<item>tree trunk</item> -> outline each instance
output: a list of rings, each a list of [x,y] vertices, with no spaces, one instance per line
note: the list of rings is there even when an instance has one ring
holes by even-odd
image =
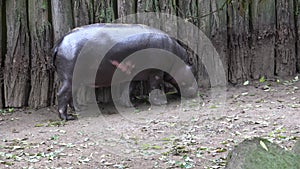
[[[118,17],[122,23],[135,23],[137,18],[135,17],[131,17],[131,20],[125,19],[123,18],[126,16],[131,14],[135,14],[137,10],[137,1],[135,0],[117,0],[118,12]]]
[[[156,22],[156,18],[147,17],[146,18],[147,14],[146,12],[150,12],[152,13],[151,14],[156,11],[154,3],[154,0],[138,0],[136,6],[137,4],[136,10],[137,8],[137,14],[136,23],[151,26],[156,28],[160,28],[161,23]],[[134,21],[133,23],[135,23]]]
[[[159,1],[160,9],[159,7],[160,11],[161,12],[166,13],[174,15],[178,14],[177,13],[177,2],[173,0],[166,0],[162,1]]]
[[[226,76],[227,74],[228,76],[228,63],[227,56],[228,48],[227,50],[228,45],[227,40],[227,19],[226,15],[227,11],[226,0],[212,0],[211,5],[211,12],[214,12],[211,17],[211,21],[209,22],[211,25],[211,30],[209,38],[212,42],[218,53],[221,60],[223,64],[223,68]],[[219,69],[223,69],[221,68],[216,68]]]
[[[3,76],[4,62],[6,50],[6,23],[5,16],[6,18],[5,9],[5,1],[0,1],[0,109],[4,107],[4,81]]]
[[[5,105],[7,107],[22,107],[27,105],[28,101],[29,94],[30,88],[30,56],[30,38],[28,28],[27,3],[27,1],[12,0],[6,1],[7,31],[7,37],[9,37],[7,41],[7,52],[5,60],[4,79]]]
[[[72,0],[73,6],[74,4],[73,8],[75,27],[95,23],[109,23],[116,19],[117,15],[117,0],[101,0],[99,3],[99,0]]]
[[[65,34],[71,30],[74,26],[73,22],[73,18],[72,5],[71,0],[51,0],[52,21],[53,27],[54,39],[54,43],[59,39]],[[56,75],[56,73],[53,79],[54,79],[52,96],[51,97],[51,104],[55,104],[56,100],[56,94],[59,89],[60,85],[59,81]]]
[[[276,5],[276,25],[277,31],[275,42],[276,40],[275,57],[275,75],[283,76],[294,75],[296,72],[296,54],[295,45],[296,41],[295,41],[294,18],[294,13],[293,11],[294,9],[292,0],[277,0],[275,1]]]
[[[85,25],[93,23],[93,16],[92,18],[94,11],[93,4],[92,0],[72,0],[73,8],[73,9],[74,27],[78,27],[84,25]]]
[[[60,38],[66,33],[70,31],[74,26],[73,21],[72,2],[71,0],[58,0],[60,1],[55,0],[51,0],[52,19],[53,28],[54,32],[54,41],[56,41]]]
[[[300,13],[299,15],[300,9],[300,1],[298,0],[294,0],[294,10],[295,28],[296,42],[295,46],[296,52],[296,69],[299,74],[300,71],[300,26],[299,28],[300,24]]]
[[[203,31],[209,38],[211,35],[211,30],[210,32],[211,27],[209,23],[210,23],[210,19],[211,13],[212,13],[210,0],[204,1],[206,0],[200,0],[198,3],[199,10],[198,13],[199,17],[199,21],[198,25],[202,32]]]
[[[49,1],[29,0],[28,3],[29,28],[31,40],[31,85],[32,89],[30,93],[29,102],[29,106],[34,108],[43,107],[49,106],[50,102],[50,90],[52,90],[52,86],[50,78],[50,66],[51,58],[50,53],[52,45],[52,32],[50,22],[50,13],[49,9],[50,3]]]
[[[155,12],[155,8],[153,2],[153,0],[137,0],[137,12],[141,13],[146,12]]]
[[[228,35],[228,51],[227,55],[228,59],[228,78],[230,82],[234,84],[243,82],[249,78],[250,62],[251,54],[249,46],[249,39],[250,35],[249,24],[249,3],[240,1],[233,1],[228,5],[227,12],[228,21],[227,19]]]
[[[95,22],[106,23],[110,23],[117,18],[118,15],[117,10],[117,2],[118,4],[117,0],[101,0],[101,2],[94,2],[95,14]]]
[[[251,38],[250,42],[252,55],[251,59],[251,63],[250,74],[253,79],[258,79],[263,76],[269,78],[274,76],[275,58],[274,60],[275,50],[275,34],[276,30],[275,9],[275,4],[273,0],[262,1],[256,0],[251,2],[250,10],[251,8],[250,18]]]
[[[197,5],[198,7],[198,12],[193,15],[197,17],[197,20],[194,20],[198,27],[206,36],[210,36],[210,28],[209,24],[205,24],[209,22],[211,10],[210,1],[199,1]],[[201,54],[200,55],[198,59],[198,82],[200,87],[209,87],[210,85],[210,81],[209,76],[206,70],[206,66],[208,65],[204,65],[203,60],[203,54],[202,56],[203,51],[200,51],[203,49],[199,48],[200,43],[199,45],[198,43],[197,53]]]
[[[212,0],[208,1],[199,1],[198,6],[198,21],[194,21],[198,23],[198,26],[212,42],[217,51],[219,55],[219,58],[214,55],[208,57],[213,57],[209,63],[211,65],[205,65],[200,61],[206,57],[205,52],[204,56],[200,56],[199,62],[199,74],[198,74],[200,86],[203,87],[209,87],[213,79],[219,77],[219,79],[214,79],[221,83],[222,79],[218,76],[208,75],[207,69],[217,70],[221,70],[227,74],[227,62],[226,58],[227,54],[226,55],[227,45],[227,24],[226,11],[227,13],[226,6],[226,0]],[[215,63],[219,62],[220,64],[220,58],[223,64],[223,67],[220,67],[220,65]],[[206,51],[199,51],[199,53],[202,53]],[[214,61],[217,61],[214,63],[210,63]],[[197,50],[202,50],[201,48]]]

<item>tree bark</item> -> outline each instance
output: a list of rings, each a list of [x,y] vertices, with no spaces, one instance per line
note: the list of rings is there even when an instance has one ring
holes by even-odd
[[[206,1],[204,0],[200,0],[198,3],[199,10],[198,13],[199,17],[199,21],[198,25],[201,30],[209,37],[211,37],[211,30],[210,32],[211,27],[209,23],[211,14],[212,13],[210,0]]]
[[[155,12],[155,9],[153,0],[137,0],[137,11],[138,13],[149,12]]]
[[[166,13],[174,15],[178,14],[177,13],[177,2],[173,0],[166,0],[162,1],[159,1],[160,9],[159,7],[160,11],[161,12]]]
[[[74,27],[78,27],[84,25],[90,24],[93,23],[94,20],[93,19],[94,8],[92,0],[72,0],[73,8],[73,9]]]
[[[221,61],[222,61],[225,74],[228,75],[228,64],[227,53],[228,51],[227,46],[228,48],[227,34],[228,30],[227,29],[227,19],[226,15],[227,11],[226,0],[212,0],[211,3],[211,12],[213,12],[211,17],[211,21],[208,23],[211,23],[211,30],[209,38],[210,38],[220,57]]]
[[[157,22],[157,18],[146,17],[144,17],[148,15],[147,14],[146,12],[151,12],[151,16],[153,14],[154,17],[154,13],[152,12],[156,12],[155,3],[154,5],[154,0],[138,0],[136,6],[137,4],[137,14],[136,23],[141,24],[142,24],[157,28],[160,28],[161,24],[160,22]],[[132,22],[135,23],[135,22],[136,21]]]
[[[227,40],[227,19],[226,15],[227,11],[226,6],[226,0],[212,0],[208,1],[198,1],[198,21],[194,21],[198,23],[198,27],[205,33],[205,35],[209,38],[219,54],[219,59],[214,55],[208,57],[213,57],[212,61],[216,61],[216,63],[221,60],[223,64],[223,68],[219,66],[221,65],[212,63],[211,65],[203,65],[201,62],[202,57],[200,58],[199,71],[198,78],[199,76],[199,82],[202,87],[209,87],[211,82],[212,78],[217,78],[218,76],[213,77],[209,77],[207,71],[208,67],[213,67],[214,70],[220,70],[225,72],[225,74],[228,74],[227,69],[228,71],[227,64],[227,45],[228,47]],[[205,51],[199,51],[200,53]],[[197,50],[202,50],[201,48]],[[220,81],[220,79],[217,80]],[[208,56],[203,56],[206,57]]]
[[[4,62],[6,50],[6,25],[5,16],[6,18],[5,11],[5,1],[0,1],[0,37],[0,109],[4,107],[4,80],[3,78]]]
[[[72,0],[73,6],[74,23],[76,27],[89,24],[96,23],[109,23],[116,19],[117,15],[117,0]]]
[[[251,37],[250,42],[252,55],[251,60],[250,74],[253,79],[258,79],[263,76],[267,78],[274,77],[275,57],[274,59],[275,51],[275,37],[276,29],[275,4],[273,0],[262,1],[256,0],[251,2],[250,10],[251,8],[250,19]]]
[[[71,0],[51,0],[52,23],[53,27],[54,39],[54,43],[59,39],[65,34],[71,30],[74,26],[73,20],[73,16],[72,5]],[[51,104],[55,104],[57,100],[56,98],[56,94],[59,89],[60,85],[59,81],[56,75],[56,73],[53,79],[54,79],[52,96],[51,97]]]
[[[117,9],[118,11],[117,6],[118,4],[117,0],[103,0],[99,3],[94,3],[97,10],[96,13],[96,22],[106,23],[110,23],[115,20],[118,16]]]
[[[296,72],[296,53],[295,46],[296,40],[295,42],[294,18],[294,14],[293,9],[294,11],[293,2],[290,0],[277,0],[276,2],[275,0],[276,6],[276,27],[277,31],[276,36],[275,42],[276,40],[275,57],[275,75],[283,76],[287,76],[294,75]]]
[[[229,82],[234,83],[232,84],[240,83],[250,78],[249,74],[250,66],[250,62],[251,54],[249,46],[249,39],[250,35],[249,24],[249,3],[247,2],[243,3],[242,1],[232,1],[229,5],[228,3],[227,13],[228,43],[228,51],[227,55],[228,59],[228,78]]]
[[[137,1],[135,0],[117,0],[118,12],[118,16],[119,20],[123,23],[135,23],[137,18],[135,17],[130,17],[130,20],[124,18],[128,15],[135,14],[137,11]]]
[[[11,37],[7,41],[7,52],[5,60],[4,79],[5,105],[7,107],[20,107],[27,106],[30,88],[30,38],[28,28],[27,3],[27,1],[12,0],[6,1],[7,25],[7,37]]]
[[[95,23],[104,23],[111,22],[115,19],[115,15],[114,2],[113,0],[72,0],[73,8],[74,27],[78,27],[84,25]]]
[[[51,64],[51,55],[50,55],[52,44],[52,33],[50,21],[50,13],[49,9],[50,3],[49,1],[32,0],[28,0],[29,29],[30,33],[31,45],[31,86],[32,88],[30,93],[29,102],[29,106],[34,108],[45,107],[50,105],[50,98],[51,96],[50,91],[52,90],[50,66]]]
[[[298,0],[294,0],[294,10],[295,28],[296,42],[295,46],[296,52],[296,69],[299,74],[300,71],[300,26],[299,28],[300,24],[300,13],[299,15],[300,9],[300,1]]]
[[[197,21],[196,19],[195,22],[199,28],[205,35],[209,37],[210,35],[210,29],[209,24],[205,24],[209,22],[211,10],[210,1],[199,1],[197,5],[198,7],[198,12],[193,15],[197,17]],[[208,65],[204,65],[203,61],[203,57],[202,53],[205,52],[200,50],[202,50],[201,47],[198,46],[202,44],[198,44],[197,53],[201,54],[200,55],[198,61],[199,59],[198,68],[198,82],[200,87],[204,87],[206,88],[210,86],[210,79],[208,74],[206,70],[206,66]]]
[[[53,27],[54,33],[54,41],[56,41],[60,38],[66,33],[70,31],[74,26],[73,19],[72,5],[71,0],[61,0],[59,1],[55,0],[51,0],[52,20]]]

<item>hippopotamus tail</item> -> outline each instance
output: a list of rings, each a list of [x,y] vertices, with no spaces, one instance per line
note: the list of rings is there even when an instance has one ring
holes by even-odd
[[[55,63],[57,51],[57,46],[54,46],[52,50],[51,64],[51,68],[54,69],[56,69]]]
[[[51,60],[51,68],[55,70],[56,70],[56,67],[55,62],[58,50],[59,45],[60,45],[64,38],[63,36],[62,38],[61,38],[56,42],[51,51],[52,55]]]

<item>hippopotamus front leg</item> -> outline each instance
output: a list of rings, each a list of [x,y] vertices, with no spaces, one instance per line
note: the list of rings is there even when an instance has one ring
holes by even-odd
[[[57,95],[58,97],[58,111],[60,119],[65,120],[72,120],[76,119],[75,117],[67,114],[67,106],[69,105],[71,109],[74,109],[72,98],[72,88],[71,81],[69,80],[64,80],[62,86],[59,91]]]
[[[161,90],[163,87],[163,78],[164,72],[159,70],[158,70],[149,75],[149,86],[150,90],[149,97],[149,102],[153,105],[158,105],[156,106],[163,105],[167,104],[167,100],[162,90]]]
[[[130,100],[130,94],[132,90],[132,85],[131,87],[130,82],[125,82],[120,84],[119,83],[119,87],[118,91],[116,91],[119,96],[117,101],[121,106],[128,107],[133,107],[133,106]]]

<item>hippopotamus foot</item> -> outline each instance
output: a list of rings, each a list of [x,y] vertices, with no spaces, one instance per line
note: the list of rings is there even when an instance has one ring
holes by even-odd
[[[58,114],[59,118],[62,120],[68,121],[69,120],[74,120],[78,119],[76,114],[69,113],[71,114],[67,113],[67,111],[66,107],[63,107],[59,109]]]
[[[167,104],[167,99],[164,93],[162,93],[164,92],[158,89],[156,89],[152,90],[149,94],[149,101],[151,105],[155,105],[158,106]]]
[[[57,113],[59,114],[59,118],[62,120],[67,121],[72,120],[76,120],[79,118],[74,114],[69,114],[61,113]]]

